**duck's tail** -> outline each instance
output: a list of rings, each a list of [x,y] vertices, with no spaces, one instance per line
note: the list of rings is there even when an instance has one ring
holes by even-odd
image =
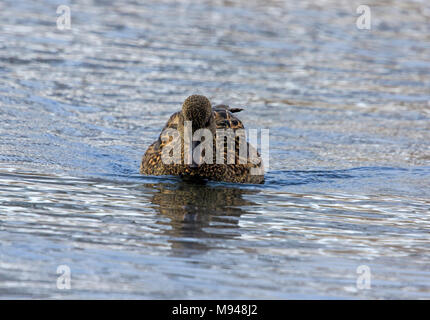
[[[229,111],[233,113],[235,113],[239,112],[243,110],[243,108],[229,108]]]
[[[217,105],[212,109],[222,109],[232,112],[230,113],[235,113],[239,112],[243,110],[243,108],[231,108],[227,105],[221,104]]]

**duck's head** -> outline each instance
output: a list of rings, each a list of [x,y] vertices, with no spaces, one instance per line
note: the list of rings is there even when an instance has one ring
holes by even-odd
[[[192,135],[194,136],[195,131],[202,129],[207,129],[211,132],[213,137],[215,137],[216,131],[216,125],[214,116],[212,111],[212,107],[209,99],[202,95],[192,95],[186,98],[182,106],[182,111],[181,111],[184,122],[187,121],[191,121],[192,125]],[[199,146],[200,141],[192,141],[192,148],[193,150]],[[183,136],[184,124],[181,123],[179,128]],[[196,166],[193,158],[192,168]]]
[[[193,132],[199,129],[207,129],[211,130],[211,125],[214,124],[211,104],[208,98],[202,95],[190,95],[184,102],[182,106],[182,114],[184,118],[184,121],[192,121],[192,126]]]

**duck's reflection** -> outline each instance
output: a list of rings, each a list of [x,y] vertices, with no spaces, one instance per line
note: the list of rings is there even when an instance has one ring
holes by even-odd
[[[249,207],[255,205],[255,203],[242,197],[245,195],[251,195],[258,192],[251,189],[217,186],[213,186],[184,181],[177,184],[147,184],[156,191],[151,200],[156,210],[164,216],[169,218],[168,221],[169,228],[166,229],[165,234],[169,236],[169,241],[172,245],[173,253],[179,255],[189,255],[201,251],[209,250],[216,239],[230,239],[236,237],[239,233],[237,229],[239,226],[239,218],[242,214],[246,214]]]

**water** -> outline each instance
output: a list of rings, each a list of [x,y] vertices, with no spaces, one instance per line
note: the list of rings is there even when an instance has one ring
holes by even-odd
[[[316,4],[306,1],[64,1],[71,9],[71,30],[56,29],[58,1],[13,1],[0,1],[0,298],[183,298],[352,299],[430,298],[430,7],[426,1],[370,1],[372,30],[359,30],[356,26],[358,1],[326,1]],[[193,184],[174,177],[145,177],[138,174],[140,160],[147,146],[155,139],[170,114],[178,110],[183,100],[192,93],[204,94],[214,102],[247,109],[239,115],[248,128],[270,128],[270,168],[264,185],[242,185],[222,183]],[[71,268],[71,290],[57,289],[57,269],[61,264]],[[357,286],[359,265],[370,270],[370,290]]]

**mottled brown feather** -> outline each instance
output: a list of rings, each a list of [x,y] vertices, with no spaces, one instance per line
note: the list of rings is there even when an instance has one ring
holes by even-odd
[[[235,164],[227,164],[227,145],[224,146],[224,164],[216,164],[215,158],[216,154],[215,150],[216,144],[214,140],[214,159],[213,164],[203,164],[198,167],[193,169],[188,165],[183,164],[184,160],[183,147],[181,147],[181,154],[182,164],[163,164],[161,160],[161,151],[169,142],[164,142],[169,138],[163,135],[164,129],[178,129],[183,124],[184,118],[181,112],[176,112],[170,117],[158,139],[149,147],[142,159],[140,170],[141,174],[154,175],[176,175],[186,177],[186,176],[212,180],[240,183],[264,183],[263,165],[259,154],[257,152],[259,163],[254,164],[248,159],[246,164],[239,163],[239,137],[236,137],[235,151],[234,153],[235,159],[229,159]],[[234,133],[238,129],[244,129],[243,123],[233,114],[242,110],[238,108],[231,109],[225,105],[218,105],[211,109],[216,125],[216,129],[232,129]],[[250,168],[260,168],[262,174],[256,175],[251,175]],[[247,144],[248,150],[255,150],[248,142]]]

